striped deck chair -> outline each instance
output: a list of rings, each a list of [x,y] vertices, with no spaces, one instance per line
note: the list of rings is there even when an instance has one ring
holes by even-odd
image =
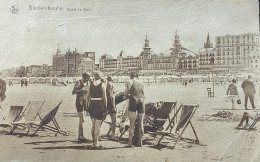
[[[24,107],[25,106],[11,106],[11,108],[10,108],[7,116],[0,121],[0,127],[10,127],[12,126],[12,122],[15,122],[18,118],[22,112]]]
[[[62,101],[53,109],[43,118],[42,119],[39,124],[33,123],[32,124],[37,127],[37,128],[33,134],[31,135],[35,135],[39,130],[47,130],[51,131],[65,135],[69,135],[69,133],[62,130],[61,129],[57,121],[56,121],[55,117],[60,106],[62,102]],[[54,126],[50,126],[49,123],[52,122]]]
[[[18,126],[20,126],[24,128],[26,126],[28,128],[27,135],[28,135],[33,123],[39,118],[41,120],[40,112],[45,101],[46,100],[40,101],[34,101],[30,100],[24,109],[19,117],[19,120],[11,123],[13,127],[9,133],[9,134],[13,134],[13,133]]]
[[[167,136],[173,139],[177,139],[176,140],[172,148],[173,150],[179,140],[188,140],[194,142],[198,144],[199,142],[199,140],[194,127],[192,124],[191,120],[196,111],[199,106],[200,105],[180,105],[180,106],[176,112],[168,125],[164,131],[158,132],[159,136],[160,134],[161,136],[156,146],[158,147],[165,136]],[[183,138],[182,136],[186,129],[188,125],[190,125],[192,129],[196,139]],[[170,124],[175,120],[176,120],[178,112],[181,110],[180,118],[179,119],[175,126],[174,127]],[[174,128],[176,132],[172,133],[172,131]]]

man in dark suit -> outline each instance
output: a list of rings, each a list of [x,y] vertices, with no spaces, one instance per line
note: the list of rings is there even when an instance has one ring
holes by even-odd
[[[250,75],[248,75],[248,79],[244,80],[241,86],[242,87],[245,94],[245,103],[244,105],[246,110],[248,109],[247,106],[248,97],[249,99],[251,104],[254,110],[256,108],[254,104],[254,96],[256,92],[255,87]]]

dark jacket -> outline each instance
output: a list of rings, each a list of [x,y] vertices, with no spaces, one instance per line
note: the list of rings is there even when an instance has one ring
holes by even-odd
[[[245,80],[244,80],[241,86],[242,87],[245,94],[254,95],[256,92],[255,87],[253,81],[249,80],[251,79],[247,79]]]

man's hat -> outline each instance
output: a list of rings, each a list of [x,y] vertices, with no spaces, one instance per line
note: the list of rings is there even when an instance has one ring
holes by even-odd
[[[90,74],[86,72],[85,71],[82,75],[83,78],[90,77]]]

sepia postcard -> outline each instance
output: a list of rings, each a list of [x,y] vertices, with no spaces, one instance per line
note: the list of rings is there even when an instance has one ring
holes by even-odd
[[[255,162],[260,161],[260,94],[260,66],[259,1],[255,0],[106,0],[76,0],[55,1],[51,0],[11,0],[0,2],[0,150],[0,161],[116,161],[130,161],[195,162],[226,161],[231,162],[246,161]]]

